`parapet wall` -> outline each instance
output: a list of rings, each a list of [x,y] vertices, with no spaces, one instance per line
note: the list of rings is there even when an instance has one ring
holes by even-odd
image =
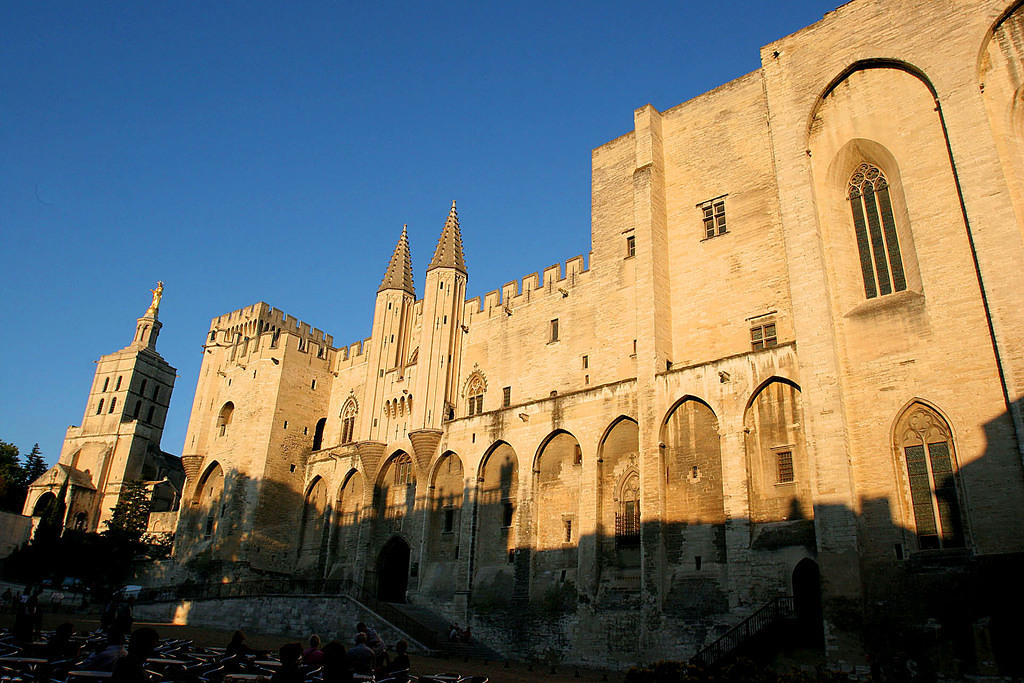
[[[560,289],[567,289],[581,283],[589,273],[582,254],[568,259],[564,264],[554,264],[544,269],[542,280],[536,272],[523,277],[521,281],[511,281],[502,286],[500,290],[493,290],[485,294],[482,304],[479,296],[466,300],[464,313],[466,320],[474,314],[488,313],[497,308],[507,308],[514,310],[527,304],[540,293],[551,293]]]
[[[234,336],[239,333],[245,336],[254,337],[268,331],[282,331],[333,349],[333,337],[323,331],[293,317],[276,308],[271,307],[264,302],[257,303],[214,318],[211,322],[210,332],[217,334],[218,341],[234,342]]]

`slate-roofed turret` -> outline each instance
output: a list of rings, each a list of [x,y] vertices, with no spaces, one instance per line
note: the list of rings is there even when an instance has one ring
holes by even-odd
[[[446,267],[453,268],[465,274],[467,273],[463,252],[462,241],[455,201],[453,200],[451,209],[440,237],[433,257],[427,269],[428,272],[436,268]]]
[[[388,266],[378,292],[390,289],[402,290],[415,296],[412,269],[412,265],[407,234],[407,226],[403,226],[401,234]],[[461,256],[461,238],[459,238],[459,247]]]

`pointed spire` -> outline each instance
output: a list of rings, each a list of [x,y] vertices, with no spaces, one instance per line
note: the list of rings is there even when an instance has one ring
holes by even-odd
[[[377,293],[390,289],[405,291],[415,296],[412,271],[412,265],[407,234],[407,225],[403,225],[403,229]]]
[[[453,200],[451,209],[440,237],[432,260],[427,268],[428,272],[434,268],[445,267],[453,268],[465,274],[467,273],[464,257],[458,217],[455,200]]]

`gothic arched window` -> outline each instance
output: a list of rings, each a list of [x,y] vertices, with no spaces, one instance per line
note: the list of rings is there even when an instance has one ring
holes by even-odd
[[[353,439],[355,419],[357,412],[357,407],[355,401],[350,399],[345,405],[342,411],[342,433],[341,444],[347,444],[352,443]]]
[[[467,389],[468,407],[468,415],[471,416],[482,413],[482,404],[485,391],[485,384],[483,379],[478,374],[471,379]]]
[[[950,429],[943,418],[934,410],[920,403],[914,403],[898,422],[895,434],[895,445],[905,461],[910,492],[910,500],[920,550],[963,547],[964,537],[959,502],[955,457]]]
[[[882,170],[870,163],[861,163],[853,173],[848,184],[848,197],[851,206],[866,297],[871,298],[905,290],[907,286],[900,250],[888,183]]]

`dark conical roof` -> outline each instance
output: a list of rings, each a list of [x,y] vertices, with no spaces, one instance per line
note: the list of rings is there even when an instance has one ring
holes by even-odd
[[[396,245],[378,292],[390,289],[395,289],[407,292],[415,296],[412,271],[412,265],[407,234],[407,226],[403,226],[401,235]]]
[[[467,273],[464,257],[458,217],[455,200],[453,200],[451,209],[440,237],[432,260],[427,268],[428,272],[435,268],[444,267],[453,268],[465,274]]]

